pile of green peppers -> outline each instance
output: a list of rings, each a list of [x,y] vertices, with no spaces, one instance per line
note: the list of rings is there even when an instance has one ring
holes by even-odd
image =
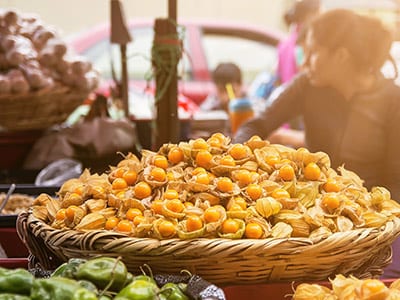
[[[109,300],[113,299],[118,300],[189,300],[189,297],[185,293],[186,284],[181,283],[177,284],[173,283],[166,283],[160,288],[151,276],[143,275],[133,276],[127,269],[124,263],[119,258],[103,257],[88,260],[80,259],[71,259],[56,269],[49,278],[36,278],[28,271],[24,269],[10,269],[0,268],[0,300]]]

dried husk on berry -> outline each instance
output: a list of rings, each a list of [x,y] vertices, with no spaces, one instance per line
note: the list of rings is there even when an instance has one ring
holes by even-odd
[[[202,237],[204,236],[206,231],[204,223],[203,225],[200,229],[192,231],[188,231],[187,228],[187,221],[186,219],[184,220],[179,222],[177,226],[177,233],[179,238],[182,239],[190,239]]]
[[[307,300],[311,299],[318,300],[332,300],[336,299],[332,294],[330,289],[321,285],[315,284],[311,284],[303,283],[298,285],[293,296],[293,300]]]
[[[282,204],[278,201],[272,197],[266,197],[264,198],[260,198],[256,200],[256,202],[255,206],[256,210],[262,217],[267,218],[273,215],[275,215],[279,213],[282,208]]]
[[[86,215],[85,215],[75,227],[75,229],[82,230],[89,230],[104,229],[105,224],[106,220],[105,216],[97,212],[93,212]]]
[[[274,238],[289,238],[291,235],[293,231],[293,228],[288,224],[284,222],[279,222],[274,225],[273,226],[271,230],[271,236]]]
[[[243,220],[239,219],[233,219],[234,221],[238,223],[239,227],[237,231],[234,233],[222,233],[219,229],[218,232],[218,236],[222,238],[231,239],[240,239],[243,237],[245,230],[245,223]]]

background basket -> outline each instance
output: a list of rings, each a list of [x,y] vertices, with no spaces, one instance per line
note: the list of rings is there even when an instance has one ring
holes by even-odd
[[[178,239],[161,240],[146,238],[134,238],[111,231],[99,230],[82,232],[71,230],[56,230],[34,217],[31,213],[26,212],[19,215],[17,221],[17,232],[32,254],[31,266],[37,263],[44,269],[53,269],[61,263],[73,257],[87,258],[100,255],[121,256],[128,269],[134,272],[145,263],[150,265],[154,273],[163,273],[178,274],[183,268],[215,284],[223,285],[236,284],[250,284],[271,282],[312,281],[322,281],[336,274],[354,275],[360,278],[375,277],[383,274],[383,268],[391,262],[391,244],[400,232],[400,219],[396,218],[378,229],[369,228],[353,230],[345,233],[334,233],[329,237],[316,243],[307,238],[298,238],[251,240],[205,239],[182,240]]]
[[[0,95],[0,126],[10,130],[30,130],[45,129],[53,125],[64,122],[73,110],[83,103],[89,92],[73,90],[68,87],[58,87],[50,89],[44,89],[34,92],[23,94],[6,94]]]

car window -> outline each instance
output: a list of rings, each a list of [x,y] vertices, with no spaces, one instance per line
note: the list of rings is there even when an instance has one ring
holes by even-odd
[[[128,75],[130,79],[147,79],[152,76],[151,61],[151,52],[154,33],[152,27],[142,27],[131,30],[133,41],[127,45]],[[108,79],[112,77],[111,70],[111,66],[110,53],[111,55],[116,76],[119,76],[121,70],[120,53],[120,49],[118,45],[110,43],[108,38],[100,41],[83,53],[93,64],[94,68],[100,72],[103,78]],[[191,79],[191,64],[185,56],[180,61],[178,68],[178,72],[180,72],[180,76],[187,79]]]
[[[215,34],[204,33],[202,41],[209,69],[211,73],[219,63],[230,61],[236,63],[242,70],[243,79],[244,83],[250,83],[257,75],[263,71],[272,72],[275,66],[277,56],[276,51],[276,47],[268,44],[248,39],[241,37],[227,36]]]

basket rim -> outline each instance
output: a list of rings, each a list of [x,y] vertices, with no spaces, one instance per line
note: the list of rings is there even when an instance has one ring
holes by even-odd
[[[17,221],[17,231],[22,241],[26,244],[32,255],[31,265],[38,264],[46,269],[52,269],[74,257],[86,258],[100,255],[120,256],[131,270],[145,263],[150,265],[155,272],[179,273],[183,268],[212,282],[222,284],[249,284],[281,281],[318,280],[326,280],[336,274],[352,274],[361,278],[368,278],[382,275],[383,269],[391,262],[392,254],[391,244],[400,234],[400,218],[396,217],[377,228],[361,228],[343,232],[334,233],[318,242],[314,242],[308,238],[287,238],[243,239],[201,238],[182,240],[178,238],[161,240],[150,238],[129,237],[125,234],[106,230],[94,230],[80,231],[68,229],[56,229],[33,216],[32,209],[28,212],[19,213]]]
[[[336,242],[351,240],[361,236],[363,237],[373,235],[387,237],[388,241],[400,235],[400,217],[395,217],[380,227],[371,227],[354,229],[344,232],[336,232],[329,235],[328,237],[315,241],[307,237],[272,238],[268,237],[263,239],[236,239],[214,238],[205,238],[183,239],[178,238],[166,239],[160,239],[145,237],[134,237],[118,232],[107,230],[85,230],[61,229],[55,229],[48,224],[37,218],[29,210],[28,215],[28,223],[35,223],[39,224],[37,230],[46,230],[46,235],[41,237],[47,237],[60,234],[70,233],[71,237],[86,239],[98,235],[103,239],[112,240],[117,240],[121,243],[126,242],[137,242],[146,243],[160,247],[172,244],[178,246],[181,244],[195,244],[198,246],[204,245],[206,247],[210,244],[225,244],[229,246],[246,245],[250,243],[254,246],[254,244],[259,245],[268,245],[272,243],[272,246],[284,244],[292,244],[298,247],[304,247],[304,249],[316,247],[322,244],[334,244],[336,249],[340,245]],[[18,215],[17,222],[20,222],[20,218]],[[380,242],[385,241],[380,238]],[[337,243],[332,243],[334,241]]]

